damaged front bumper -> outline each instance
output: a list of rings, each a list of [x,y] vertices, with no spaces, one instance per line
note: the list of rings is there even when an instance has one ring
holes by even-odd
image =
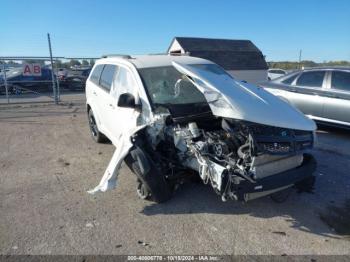
[[[238,184],[232,186],[236,187],[234,189],[237,200],[243,201],[247,201],[271,194],[289,187],[308,179],[313,180],[313,175],[316,169],[317,163],[315,159],[312,155],[308,154],[304,154],[304,158],[302,163],[299,167],[292,169],[270,176],[266,177],[256,180],[256,183],[252,183],[247,180],[243,180]]]

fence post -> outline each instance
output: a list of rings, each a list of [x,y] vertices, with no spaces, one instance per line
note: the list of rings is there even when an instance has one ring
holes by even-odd
[[[8,105],[9,103],[9,96],[8,89],[7,80],[6,71],[5,64],[5,60],[2,62],[4,62],[3,65],[3,69],[4,81],[6,95]]]
[[[51,42],[50,38],[50,34],[48,33],[47,33],[49,49],[50,54],[51,70],[52,83],[54,94],[55,105],[56,103],[57,105],[59,100],[58,97],[58,93],[56,87],[54,76],[54,69],[52,53]]]
[[[60,78],[56,77],[56,81],[57,93],[58,101],[60,101],[60,90],[59,79]],[[55,71],[58,72],[58,71],[59,70]]]

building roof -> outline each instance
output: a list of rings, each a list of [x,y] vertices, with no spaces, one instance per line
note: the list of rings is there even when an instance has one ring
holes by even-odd
[[[173,41],[177,40],[177,41],[185,51],[191,52],[196,51],[223,51],[240,52],[238,51],[261,52],[250,40],[241,40],[219,39],[204,38],[182,37],[174,37]]]
[[[218,39],[199,38],[183,37],[175,37],[168,49],[168,54],[175,41],[180,45],[184,52],[192,56],[210,60],[220,65],[226,70],[254,70],[269,69],[261,51],[249,40],[240,40]]]

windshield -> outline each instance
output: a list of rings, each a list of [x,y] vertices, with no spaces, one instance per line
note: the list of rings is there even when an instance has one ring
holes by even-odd
[[[162,105],[171,104],[173,105],[190,104],[207,103],[205,98],[203,94],[194,86],[192,82],[185,77],[178,71],[172,66],[168,66],[164,67],[144,68],[139,70],[141,77],[143,78],[145,87],[150,98],[153,104],[158,105]]]

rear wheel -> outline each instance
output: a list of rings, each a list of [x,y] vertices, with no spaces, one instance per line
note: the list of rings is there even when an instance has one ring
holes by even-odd
[[[92,137],[95,142],[100,143],[106,142],[107,139],[104,134],[99,131],[97,126],[95,118],[91,109],[89,109],[88,113],[88,117],[89,125]]]

